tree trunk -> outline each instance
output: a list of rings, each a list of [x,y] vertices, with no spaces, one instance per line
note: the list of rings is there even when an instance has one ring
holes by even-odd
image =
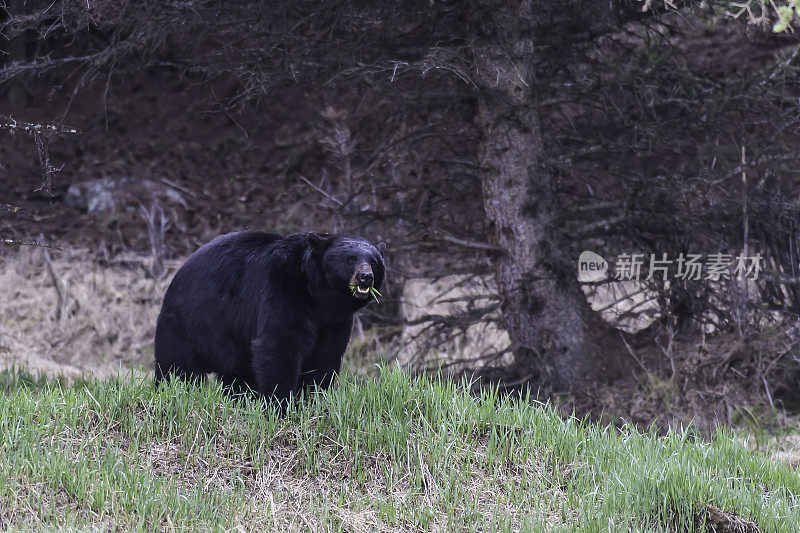
[[[507,252],[496,259],[496,275],[503,301],[503,315],[512,343],[519,372],[524,376],[557,389],[573,389],[594,382],[612,380],[619,376],[624,349],[617,335],[590,307],[577,281],[577,258],[565,257],[567,248],[557,223],[558,206],[554,186],[554,177],[543,165],[542,123],[534,102],[532,71],[537,54],[530,28],[531,9],[527,2],[497,2],[492,11],[493,27],[502,29],[475,46],[474,79],[479,88],[477,124],[482,136],[479,151],[485,211],[489,229],[489,239]]]

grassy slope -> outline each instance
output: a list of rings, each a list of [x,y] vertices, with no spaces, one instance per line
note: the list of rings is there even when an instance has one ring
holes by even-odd
[[[0,529],[80,528],[164,530],[230,529],[287,531],[312,529],[356,531],[397,530],[617,530],[668,531],[695,528],[703,509],[717,509],[752,520],[764,531],[800,531],[800,480],[798,472],[749,452],[721,433],[710,444],[685,433],[659,438],[632,430],[620,432],[558,417],[549,406],[499,399],[489,392],[478,398],[469,395],[467,386],[429,378],[413,378],[398,370],[384,370],[379,378],[344,377],[330,393],[314,395],[281,418],[255,400],[230,401],[213,382],[194,388],[178,381],[157,392],[149,380],[90,381],[65,388],[57,382],[34,383],[6,373],[0,385]]]

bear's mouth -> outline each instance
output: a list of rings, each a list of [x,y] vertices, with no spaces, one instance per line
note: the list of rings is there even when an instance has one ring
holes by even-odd
[[[356,284],[350,284],[350,289],[353,296],[359,299],[365,299],[369,298],[373,285],[370,283],[366,284],[362,283]]]

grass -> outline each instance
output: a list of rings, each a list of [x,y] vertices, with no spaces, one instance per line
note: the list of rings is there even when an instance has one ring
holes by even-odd
[[[124,378],[67,383],[33,378],[17,371],[0,374],[0,529],[200,530],[327,531],[683,531],[703,531],[708,523],[742,526],[734,531],[800,531],[800,478],[797,471],[747,450],[722,431],[709,443],[686,431],[661,437],[631,429],[617,430],[559,417],[550,406],[502,398],[494,390],[471,396],[468,383],[456,383],[433,377],[412,377],[399,369],[383,369],[377,377],[344,376],[328,393],[314,393],[290,406],[284,418],[253,397],[237,401],[226,397],[214,380],[197,387],[178,381],[156,391],[150,379]]]

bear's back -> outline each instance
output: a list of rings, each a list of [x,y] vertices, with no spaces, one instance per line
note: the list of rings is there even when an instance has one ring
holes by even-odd
[[[278,241],[286,238],[284,236],[264,232],[247,230],[247,231],[234,232],[222,235],[215,238],[202,246],[195,251],[191,256],[213,253],[221,253],[233,255],[245,255],[257,252],[263,252],[267,250]]]
[[[190,286],[192,292],[199,296],[222,285],[232,291],[242,278],[246,264],[253,259],[266,257],[278,242],[284,239],[281,235],[252,231],[241,231],[219,236],[197,249],[178,270],[165,296],[168,301],[176,291],[187,291]]]

